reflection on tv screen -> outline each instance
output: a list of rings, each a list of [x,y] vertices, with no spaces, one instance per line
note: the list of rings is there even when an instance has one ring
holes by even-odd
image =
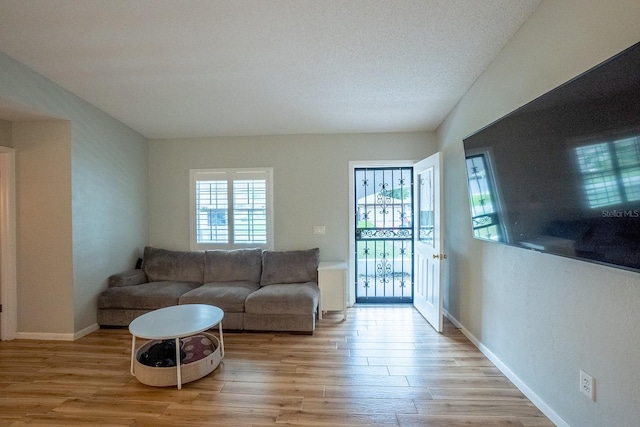
[[[553,90],[464,139],[464,144],[473,236],[477,238],[629,269],[640,272],[640,42],[580,76]]]

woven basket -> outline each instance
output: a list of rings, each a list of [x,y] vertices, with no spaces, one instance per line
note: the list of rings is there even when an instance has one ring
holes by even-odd
[[[136,351],[134,363],[134,374],[138,381],[146,385],[162,387],[177,385],[177,374],[176,367],[154,367],[145,365],[139,362],[140,355],[145,352],[153,345],[161,341],[154,340],[146,343]],[[196,336],[203,336],[207,338],[211,341],[210,349],[212,353],[203,358],[192,362],[184,362],[180,364],[181,374],[181,383],[184,384],[201,378],[212,372],[219,365],[221,358],[220,344],[218,339],[215,335],[207,333],[201,333]]]

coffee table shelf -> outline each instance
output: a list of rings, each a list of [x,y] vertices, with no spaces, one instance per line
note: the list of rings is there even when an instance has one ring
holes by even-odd
[[[196,376],[190,374],[185,380],[192,381],[210,373],[224,357],[224,344],[222,324],[224,313],[220,308],[214,306],[202,304],[186,304],[159,309],[145,314],[133,320],[129,326],[129,330],[132,335],[131,362],[131,374],[137,377],[136,368],[140,373],[143,368],[175,370],[176,385],[180,390],[183,382],[182,375],[183,368],[197,371]],[[211,335],[218,343],[211,359],[201,363],[215,363],[214,368],[207,367],[201,370],[190,368],[186,365],[180,366],[180,339],[200,333],[212,328],[218,324],[219,338]],[[137,359],[138,351],[136,351],[136,338],[155,340],[165,340],[174,339],[176,344],[176,367],[162,368],[148,367],[140,364]],[[139,380],[152,377],[146,374],[146,369]],[[156,385],[156,380],[148,380],[149,385]],[[164,385],[166,380],[160,381]],[[216,364],[214,359],[218,359]]]

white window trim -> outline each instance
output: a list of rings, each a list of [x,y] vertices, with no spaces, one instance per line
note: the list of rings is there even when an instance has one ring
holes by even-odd
[[[274,248],[273,181],[273,168],[261,167],[257,168],[232,168],[210,169],[189,169],[189,210],[190,232],[190,247],[192,251],[212,249],[229,249],[252,248],[272,249]],[[229,243],[225,244],[215,243],[198,243],[196,235],[196,181],[206,179],[206,177],[216,179],[226,179],[231,180],[244,178],[253,179],[266,179],[267,202],[266,212],[267,218],[267,240],[266,244],[239,244],[233,243],[231,235]],[[232,222],[232,217],[230,216],[230,222]]]

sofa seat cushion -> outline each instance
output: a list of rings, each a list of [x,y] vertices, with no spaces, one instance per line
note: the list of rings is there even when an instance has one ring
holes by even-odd
[[[319,296],[319,288],[315,282],[306,282],[308,283],[286,284],[272,284],[268,286],[264,286],[249,295],[245,302],[245,309],[246,313],[260,314],[274,314],[313,315],[318,304]]]
[[[218,250],[206,250],[204,257],[204,283],[217,282],[252,282],[259,283],[262,269],[262,249],[256,249]]]
[[[197,282],[200,284],[204,284],[204,253],[193,251],[176,251],[161,249],[150,247],[145,247],[143,258],[142,269],[147,276],[149,282],[169,281],[180,282]]]
[[[161,282],[152,282],[134,286],[114,287],[108,289],[99,295],[98,302],[98,309],[156,309],[176,305],[178,305],[179,299],[182,295],[202,285],[200,283],[190,282],[179,282],[163,281]]]
[[[259,288],[258,282],[242,282],[235,282],[207,283],[182,295],[179,301],[180,304],[207,304],[216,306],[222,309],[225,313],[230,312],[243,313],[245,310],[245,301],[248,296]]]

